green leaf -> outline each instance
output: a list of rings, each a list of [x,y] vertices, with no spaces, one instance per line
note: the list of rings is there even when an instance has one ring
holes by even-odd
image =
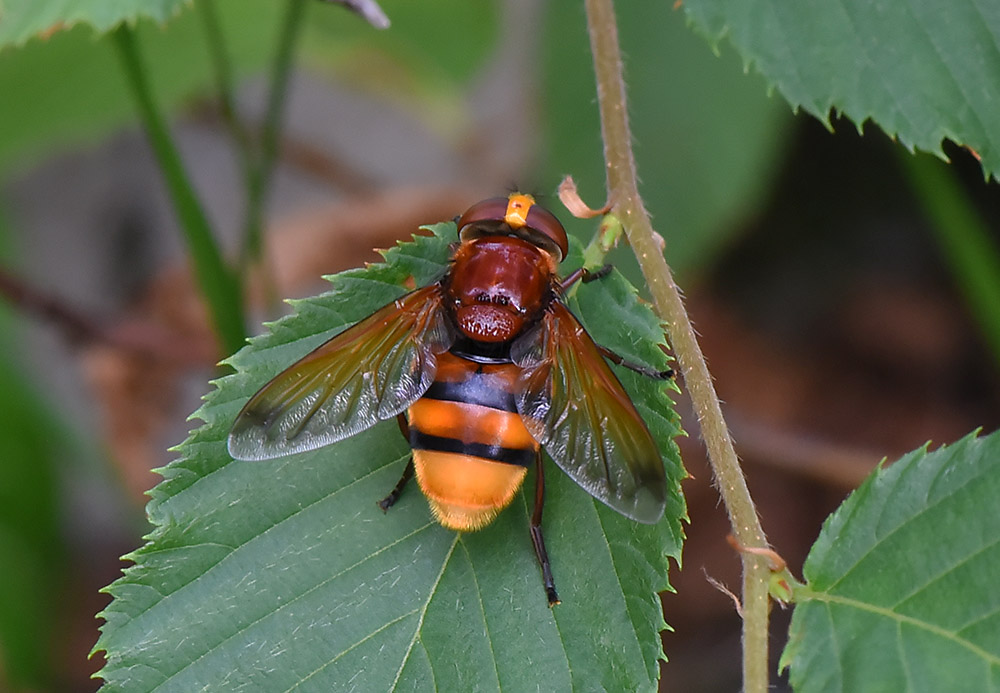
[[[928,453],[925,448],[908,454],[889,467],[876,470],[827,521],[803,568],[808,587],[795,591],[796,605],[782,664],[791,668],[791,681],[796,691],[987,692],[1000,690],[1000,538],[1000,514],[995,510],[1000,491],[1000,433],[980,438],[971,435],[954,444]]]
[[[985,218],[978,212],[967,188],[961,185],[954,171],[928,156],[903,156],[898,157],[904,172],[909,178],[917,199],[926,212],[929,230],[934,234],[942,251],[942,255],[953,275],[955,283],[961,290],[986,342],[991,348],[995,359],[1000,364],[1000,245]]]
[[[108,38],[99,38],[86,25],[57,33],[45,41],[35,40],[20,48],[0,50],[0,93],[14,95],[0,107],[0,175],[81,140],[95,140],[114,129],[136,121],[135,104],[125,82],[121,64]],[[136,30],[157,100],[171,107],[199,92],[208,93],[213,81],[203,29],[195,12],[185,12],[165,27],[149,21],[138,22]],[[239,76],[264,65],[270,56],[283,4],[271,0],[218,0],[219,17]]]
[[[50,409],[28,376],[32,369],[26,367],[19,349],[20,327],[9,306],[0,304],[0,350],[6,356],[0,364],[0,690],[50,690],[53,684],[59,604],[68,562],[62,532],[60,501],[64,495],[61,485],[65,478],[59,462],[80,457],[80,451],[70,444],[68,433],[58,415]],[[8,216],[0,209],[0,261],[10,263],[11,229]]]
[[[167,20],[189,4],[189,0],[4,0],[0,14],[0,47],[10,44],[20,44],[51,29],[68,28],[80,23],[87,24],[100,32],[107,31],[122,22],[132,23],[143,17],[162,22]]]
[[[301,63],[318,72],[334,70],[364,87],[390,89],[451,123],[462,118],[457,114],[461,84],[482,65],[494,35],[491,3],[454,0],[418,5],[408,0],[390,0],[381,4],[394,22],[390,31],[378,32],[342,7],[320,2],[311,3],[300,50]],[[18,49],[8,47],[0,52],[0,94],[13,95],[0,106],[0,176],[69,144],[95,139],[136,120],[134,103],[122,77],[122,68],[107,39],[96,36],[91,26],[80,25],[44,40],[33,40]],[[188,104],[199,95],[211,95],[213,84],[204,28],[196,12],[184,11],[164,26],[151,21],[139,21],[135,28],[156,97],[166,110]],[[273,56],[285,0],[214,0],[237,81],[262,69]]]
[[[683,502],[679,492],[678,421],[662,383],[622,376],[665,455],[671,494],[666,517],[655,526],[637,525],[599,504],[549,463],[544,531],[562,604],[549,609],[528,533],[530,502],[522,493],[489,528],[461,535],[436,525],[418,488],[410,487],[386,515],[375,505],[396,483],[410,451],[391,421],[324,449],[263,462],[235,462],[226,453],[226,434],[237,412],[254,391],[293,360],[404,292],[402,285],[409,277],[422,286],[443,273],[456,229],[451,223],[434,226],[434,234],[385,252],[387,262],[329,277],[333,288],[326,294],[294,303],[296,314],[281,320],[230,360],[237,372],[218,381],[197,416],[205,422],[178,449],[181,458],[165,468],[147,511],[155,528],[146,545],[129,556],[136,563],[107,590],[112,596],[97,649],[107,651],[108,663],[101,673],[108,691],[281,690],[537,690],[654,690],[662,651],[658,632],[665,627],[656,593],[667,588],[668,556],[679,558]],[[658,322],[619,275],[580,289],[580,304],[597,338],[660,369],[666,365]]]
[[[697,28],[714,42],[727,35],[747,63],[752,65],[796,108],[802,108],[826,123],[832,108],[860,125],[870,118],[908,148],[918,148],[944,157],[940,146],[944,137],[971,148],[981,156],[985,173],[995,177],[1000,171],[1000,4],[986,0],[893,0],[885,3],[862,0],[787,1],[783,0],[685,0],[684,7]]]

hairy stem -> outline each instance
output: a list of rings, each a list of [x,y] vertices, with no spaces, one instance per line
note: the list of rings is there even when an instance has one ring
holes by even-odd
[[[613,4],[612,0],[585,0],[594,63],[607,171],[607,183],[612,210],[622,222],[652,296],[656,311],[664,321],[698,419],[716,481],[729,516],[733,533],[741,545],[749,547],[766,547],[766,540],[737,458],[708,369],[680,293],[656,240],[656,236],[639,195],[626,108],[626,94]],[[768,589],[769,569],[765,558],[743,552],[744,577],[743,592],[744,692],[765,693],[768,686],[767,636],[768,628]]]
[[[241,287],[238,277],[224,262],[205,213],[195,193],[163,116],[155,102],[140,55],[133,30],[125,23],[112,32],[112,38],[118,52],[128,84],[134,96],[139,113],[165,181],[183,232],[198,284],[207,303],[215,330],[227,354],[243,346],[245,335]]]

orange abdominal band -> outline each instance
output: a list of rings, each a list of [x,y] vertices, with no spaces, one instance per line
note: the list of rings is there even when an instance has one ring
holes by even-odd
[[[421,399],[411,405],[410,416],[417,428],[424,434],[457,440],[466,443],[474,443],[516,449],[538,450],[538,444],[528,432],[519,414],[466,403]]]

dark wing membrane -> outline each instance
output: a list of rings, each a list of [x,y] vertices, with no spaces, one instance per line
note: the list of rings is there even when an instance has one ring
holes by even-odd
[[[261,460],[313,449],[341,440],[402,412],[431,386],[436,370],[436,355],[450,348],[454,338],[443,311],[440,286],[432,285],[407,294],[331,339],[278,375],[249,400],[237,417],[229,436],[229,453],[238,460]]]
[[[522,368],[516,402],[518,410],[528,430],[563,470],[589,493],[620,513],[643,523],[654,523],[662,516],[666,497],[665,473],[659,450],[647,428],[622,386],[583,327],[563,304],[555,302],[538,327],[514,344],[511,357]]]

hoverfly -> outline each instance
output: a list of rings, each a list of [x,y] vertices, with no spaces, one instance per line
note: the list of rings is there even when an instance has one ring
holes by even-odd
[[[585,491],[627,517],[645,523],[656,523],[664,511],[666,496],[665,472],[657,445],[605,358],[652,377],[669,378],[673,374],[633,364],[595,343],[560,298],[575,281],[597,278],[603,273],[579,269],[560,281],[556,268],[568,250],[566,231],[556,217],[528,195],[518,193],[473,204],[458,220],[459,242],[453,246],[449,269],[438,282],[409,292],[326,342],[271,380],[247,402],[235,420],[227,444],[231,455],[238,460],[262,460],[314,449],[350,436],[395,416],[413,451],[398,485],[378,504],[387,511],[414,475],[436,519],[447,528],[469,532],[486,526],[512,501],[532,465],[536,470],[536,492],[530,532],[550,606],[559,603],[542,535],[544,484],[541,448]]]

